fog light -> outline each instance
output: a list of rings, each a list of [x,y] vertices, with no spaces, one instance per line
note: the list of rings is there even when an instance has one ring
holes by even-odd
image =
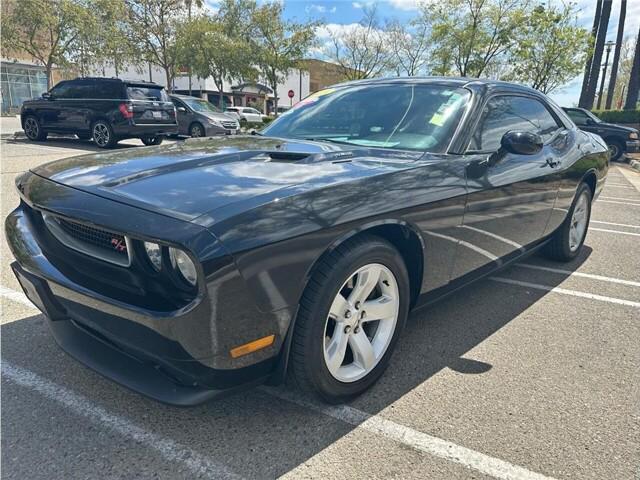
[[[161,255],[161,248],[158,244],[151,242],[144,242],[144,247],[149,260],[152,265],[156,271],[160,271],[161,267],[162,260]]]
[[[185,252],[176,248],[170,247],[169,251],[171,263],[174,268],[177,268],[180,273],[185,280],[192,285],[195,285],[197,281],[197,271],[193,262]]]

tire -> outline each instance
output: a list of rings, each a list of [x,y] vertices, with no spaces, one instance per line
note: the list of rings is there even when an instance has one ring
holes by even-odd
[[[117,144],[117,139],[110,124],[106,121],[102,120],[98,120],[92,124],[92,128],[91,129],[94,142],[99,148],[112,148]]]
[[[588,229],[591,210],[592,193],[590,187],[585,183],[581,183],[578,188],[574,200],[567,216],[563,223],[554,233],[545,248],[544,252],[548,258],[562,262],[568,262],[575,258],[580,252],[583,246]],[[577,228],[576,220],[583,222],[581,228]],[[578,219],[575,214],[579,215]]]
[[[27,138],[32,141],[43,141],[47,139],[47,132],[43,130],[42,126],[36,116],[32,115],[28,115],[25,119],[23,123],[23,129]]]
[[[384,372],[406,321],[410,300],[409,276],[402,257],[394,247],[382,238],[370,235],[362,235],[343,244],[320,260],[314,270],[301,299],[294,328],[288,373],[294,384],[305,393],[317,396],[327,403],[341,403],[360,395],[374,384]],[[378,280],[369,297],[357,295],[356,288],[349,289],[360,281],[366,281],[373,274]],[[371,307],[378,305],[377,313],[386,319],[376,319],[366,315],[365,305],[370,302]],[[386,298],[390,299],[382,303],[373,303]],[[363,345],[355,351],[353,346]]]
[[[153,136],[149,137],[142,137],[141,140],[144,144],[144,145],[149,146],[159,145],[163,142],[164,138],[163,136]]]
[[[189,130],[189,134],[190,136],[195,138],[202,137],[206,136],[206,132],[202,124],[198,122],[195,122],[190,126]]]
[[[624,145],[620,141],[616,140],[612,140],[607,143],[611,154],[610,161],[616,161],[620,159],[624,153]]]

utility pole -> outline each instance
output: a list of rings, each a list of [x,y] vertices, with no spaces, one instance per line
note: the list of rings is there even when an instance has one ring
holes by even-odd
[[[608,41],[610,42],[605,43],[606,51],[605,62],[603,66],[603,74],[601,80],[596,110],[600,110],[603,95],[604,87],[604,83],[606,76],[609,57],[612,48],[615,44],[615,42]]]

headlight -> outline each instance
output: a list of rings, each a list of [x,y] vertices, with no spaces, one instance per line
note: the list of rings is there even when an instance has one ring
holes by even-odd
[[[209,119],[208,122],[213,125],[216,126],[220,127],[222,126],[220,122],[214,119]]]
[[[633,132],[629,134],[629,139],[638,139],[639,137],[637,132]]]
[[[151,242],[144,242],[144,247],[149,260],[155,270],[160,271],[162,262],[161,248],[158,244]]]
[[[193,262],[185,252],[176,248],[170,247],[169,249],[171,265],[175,268],[177,268],[180,273],[185,280],[192,285],[195,285],[197,281],[197,271]]]

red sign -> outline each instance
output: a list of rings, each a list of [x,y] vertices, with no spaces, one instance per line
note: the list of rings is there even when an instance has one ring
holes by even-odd
[[[288,92],[288,96],[289,98],[293,98],[295,94],[294,90],[289,90]]]

